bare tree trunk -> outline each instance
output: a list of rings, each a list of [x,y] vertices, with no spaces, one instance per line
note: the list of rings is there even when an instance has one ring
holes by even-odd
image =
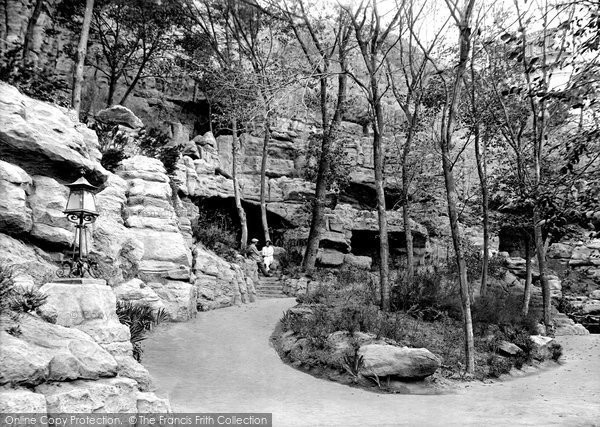
[[[480,144],[480,139],[479,124],[477,124],[475,130],[475,138],[474,142],[477,168],[482,194],[482,210],[483,218],[482,222],[483,232],[483,246],[482,263],[481,282],[480,293],[481,297],[485,297],[487,293],[487,288],[489,264],[489,199],[487,183],[486,162],[485,157],[481,155]],[[486,150],[484,141],[484,153]]]
[[[390,295],[389,272],[389,252],[388,229],[385,196],[384,185],[383,154],[382,139],[378,129],[374,129],[373,147],[374,155],[375,181],[377,200],[378,219],[380,247],[379,246],[380,262],[380,279],[381,307],[383,311],[390,311]],[[379,113],[380,119],[384,116]],[[379,107],[379,111],[381,114],[381,107]]]
[[[461,20],[457,23],[459,27],[459,59],[456,67],[452,91],[442,115],[440,146],[442,154],[442,166],[444,174],[450,224],[451,231],[457,266],[458,267],[465,340],[466,371],[473,374],[475,368],[474,357],[475,351],[470,302],[470,294],[465,262],[461,246],[461,237],[458,222],[457,203],[458,197],[452,169],[453,165],[450,155],[455,114],[460,94],[461,85],[469,56],[471,31],[469,24],[474,2],[474,0],[468,0],[465,6],[465,10],[461,13]]]
[[[536,203],[533,210],[534,232],[534,240],[538,263],[541,284],[542,288],[543,306],[543,320],[547,330],[552,326],[551,305],[549,282],[546,273],[547,270],[542,229],[540,215],[538,207]]]
[[[94,0],[87,0],[82,28],[77,50],[77,55],[72,95],[72,107],[77,113],[79,115],[81,107],[81,98],[83,79],[84,66],[87,50],[88,39],[94,4]]]
[[[235,204],[240,221],[241,232],[240,248],[243,252],[247,246],[248,236],[247,221],[246,214],[241,202],[239,183],[237,177],[237,165],[239,149],[239,139],[237,133],[237,119],[233,118],[232,121],[232,177],[234,189],[234,194]]]
[[[111,72],[111,76],[109,80],[108,94],[106,106],[110,108],[113,104],[117,81],[118,79]]]
[[[529,312],[530,301],[531,297],[532,275],[531,249],[531,244],[530,239],[528,233],[525,238],[526,248],[525,247],[526,267],[526,279],[525,283],[523,301],[523,305],[522,312],[524,316],[527,316]]]
[[[412,138],[414,125],[411,119],[411,128],[407,137],[403,151],[402,160],[402,180],[403,196],[404,200],[403,205],[403,219],[404,225],[405,243],[407,255],[407,265],[406,276],[408,280],[414,276],[414,250],[412,230],[410,215],[409,187],[410,185],[408,173],[408,157],[410,150],[410,146]],[[418,113],[415,110],[415,115]]]
[[[261,219],[265,242],[271,240],[269,230],[267,214],[266,192],[267,182],[266,172],[268,156],[268,145],[270,138],[270,116],[269,107],[267,107],[264,120],[264,134],[261,164],[261,178],[260,195]]]
[[[31,50],[31,45],[33,41],[33,34],[38,21],[42,11],[44,0],[36,0],[33,12],[28,22],[24,38],[23,47],[23,61],[28,62],[29,58],[29,54]]]

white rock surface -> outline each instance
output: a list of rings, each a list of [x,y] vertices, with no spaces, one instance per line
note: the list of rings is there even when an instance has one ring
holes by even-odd
[[[421,348],[416,348],[400,347],[382,344],[368,344],[360,347],[358,355],[363,356],[363,366],[360,372],[365,375],[376,375],[380,377],[389,376],[396,376],[404,378],[423,378],[433,374],[441,366],[441,360],[427,349]]]

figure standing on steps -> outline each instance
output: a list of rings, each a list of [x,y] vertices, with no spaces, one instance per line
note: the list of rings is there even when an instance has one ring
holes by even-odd
[[[262,254],[267,272],[270,272],[270,265],[272,264],[274,257],[274,250],[270,240],[267,240],[265,244],[262,249]]]
[[[263,275],[269,277],[271,275],[266,268],[264,263],[262,254],[258,250],[255,243],[258,243],[258,239],[254,238],[251,239],[251,243],[248,247],[247,252],[248,257],[257,263],[259,269]]]

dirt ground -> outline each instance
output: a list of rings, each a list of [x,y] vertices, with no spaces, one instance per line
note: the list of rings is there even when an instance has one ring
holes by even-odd
[[[557,341],[565,347],[561,364],[516,375],[488,384],[477,382],[466,383],[451,394],[433,395],[393,395],[379,394],[316,378],[284,364],[271,346],[269,338],[282,312],[296,304],[292,298],[260,301],[254,304],[201,313],[193,321],[161,327],[145,343],[144,364],[155,379],[158,394],[169,397],[175,412],[273,412],[273,426],[384,426],[391,425],[426,426],[483,425],[498,426],[531,425],[600,426],[600,335],[559,337]]]

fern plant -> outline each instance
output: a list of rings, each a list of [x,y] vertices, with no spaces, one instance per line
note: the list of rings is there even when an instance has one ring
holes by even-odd
[[[116,310],[119,322],[129,327],[131,337],[130,341],[133,347],[133,357],[139,362],[141,362],[143,352],[142,341],[147,338],[147,332],[151,330],[160,323],[167,321],[169,317],[167,312],[161,308],[155,312],[149,305],[134,303],[129,301],[117,300]]]

